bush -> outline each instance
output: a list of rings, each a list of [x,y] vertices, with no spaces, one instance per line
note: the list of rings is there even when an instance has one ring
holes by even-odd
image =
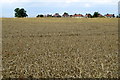
[[[38,15],[35,17],[44,17],[44,15],[40,14],[42,15]]]

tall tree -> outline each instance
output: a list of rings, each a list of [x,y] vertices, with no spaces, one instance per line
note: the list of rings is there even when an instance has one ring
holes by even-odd
[[[28,16],[25,9],[21,8],[22,9],[18,8],[17,8],[13,11],[15,11],[15,17],[27,17]]]
[[[113,18],[115,18],[115,14],[113,14]]]
[[[93,17],[99,17],[100,13],[98,12],[94,12]]]

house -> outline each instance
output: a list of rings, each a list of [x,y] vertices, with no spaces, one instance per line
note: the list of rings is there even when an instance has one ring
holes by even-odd
[[[70,17],[70,15],[69,14],[65,12],[62,16],[63,17]]]
[[[82,18],[85,17],[81,14],[75,14],[73,15],[71,16],[73,17],[78,18]]]
[[[62,16],[58,14],[60,13],[56,13],[52,16],[55,17],[60,17]]]
[[[86,13],[85,18],[91,18],[93,16],[91,14],[87,14]]]
[[[115,17],[114,14],[106,14],[105,17],[110,18],[114,18]]]
[[[101,14],[99,14],[98,17],[105,17]]]
[[[49,14],[47,14],[46,17],[52,17],[52,13],[51,15]]]

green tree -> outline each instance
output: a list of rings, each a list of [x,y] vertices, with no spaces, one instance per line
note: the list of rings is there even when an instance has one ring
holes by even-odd
[[[61,16],[65,17],[69,17],[69,14],[67,12],[63,12],[65,13]]]
[[[99,17],[100,13],[98,12],[94,12],[93,17]]]
[[[89,13],[87,14],[86,14],[88,18],[92,18],[93,16]]]
[[[118,14],[116,17],[117,18],[119,18]]]
[[[70,15],[66,12],[64,12],[64,15]]]
[[[27,17],[29,15],[26,14],[26,10],[22,8],[20,9],[21,8],[17,8],[13,11],[15,11],[15,17]]]
[[[40,14],[42,15],[38,15],[35,17],[44,17],[44,15]]]
[[[113,14],[113,18],[115,18],[115,14]]]

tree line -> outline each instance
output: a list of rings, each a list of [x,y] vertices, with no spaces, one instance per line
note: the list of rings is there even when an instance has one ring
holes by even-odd
[[[23,18],[24,17],[28,17],[27,11],[23,8],[19,9],[21,8],[17,8],[13,11],[15,11],[15,17],[18,17]],[[94,14],[93,15],[89,13],[90,14],[85,14],[89,16],[86,17],[90,18],[103,17],[105,16],[103,16],[98,12],[94,12]],[[62,16],[58,14],[60,13],[55,13],[55,15],[48,15],[50,14],[46,15],[41,14],[36,16],[37,17],[60,17]],[[69,15],[70,14],[66,12],[65,11],[63,15],[65,16],[63,17],[67,16],[72,17],[73,15]],[[120,18],[120,14],[116,16],[113,14],[111,15],[114,17]],[[75,14],[73,14],[76,15],[77,17],[77,14]],[[82,14],[78,14],[79,16],[80,15]]]

